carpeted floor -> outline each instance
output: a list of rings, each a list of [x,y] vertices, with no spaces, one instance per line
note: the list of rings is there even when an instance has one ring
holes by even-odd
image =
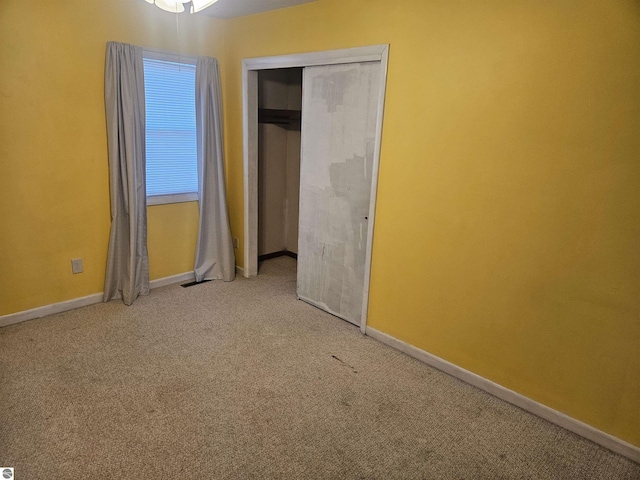
[[[281,479],[640,479],[639,465],[431,368],[360,334],[357,328],[295,299],[295,261],[285,256],[263,263],[259,277],[226,283],[211,282],[184,289],[176,285],[157,289],[128,308],[117,300],[0,329],[0,466],[14,466],[17,479]]]

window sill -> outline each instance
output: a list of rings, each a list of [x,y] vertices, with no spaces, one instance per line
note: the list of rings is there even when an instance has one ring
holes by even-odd
[[[157,205],[178,203],[189,202],[198,200],[198,193],[192,192],[193,193],[188,193],[165,195],[147,196],[147,206]]]

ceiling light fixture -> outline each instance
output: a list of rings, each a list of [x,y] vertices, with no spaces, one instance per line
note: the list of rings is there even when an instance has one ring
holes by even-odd
[[[216,2],[218,0],[145,0],[147,3],[154,4],[163,10],[173,13],[181,13],[185,11],[185,4],[190,4],[190,12],[191,14],[199,12]]]

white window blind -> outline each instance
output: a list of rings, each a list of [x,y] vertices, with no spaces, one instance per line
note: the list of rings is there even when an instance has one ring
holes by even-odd
[[[148,197],[167,195],[176,195],[197,192],[198,187],[195,106],[195,65],[150,58],[143,58],[146,111],[146,192]]]

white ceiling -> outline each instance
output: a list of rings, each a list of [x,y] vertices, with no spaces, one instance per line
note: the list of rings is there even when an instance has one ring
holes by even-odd
[[[201,12],[204,14],[213,17],[226,19],[268,11],[316,1],[317,0],[219,0],[215,3]]]

